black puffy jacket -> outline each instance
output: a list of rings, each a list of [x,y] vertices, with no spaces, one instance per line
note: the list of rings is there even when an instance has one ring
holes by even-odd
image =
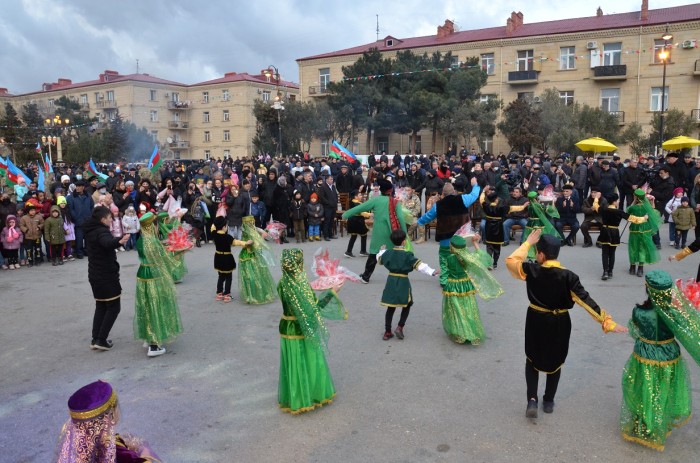
[[[88,256],[88,279],[91,285],[95,300],[108,300],[118,297],[121,293],[121,288],[119,280],[119,273],[120,267],[116,255],[116,249],[120,247],[119,239],[112,236],[109,228],[93,217],[89,217],[83,224]]]

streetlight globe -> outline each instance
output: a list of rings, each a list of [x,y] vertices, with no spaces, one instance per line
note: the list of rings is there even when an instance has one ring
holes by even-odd
[[[64,121],[64,122],[66,125],[70,123],[68,122],[70,122],[68,118],[67,117]]]
[[[671,41],[673,39],[673,35],[668,33],[665,33],[662,37],[663,40],[667,41]]]
[[[668,57],[668,51],[666,51],[665,49],[659,52],[659,56],[660,60],[665,61]]]

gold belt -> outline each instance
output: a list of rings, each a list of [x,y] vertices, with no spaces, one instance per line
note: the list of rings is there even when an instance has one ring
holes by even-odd
[[[225,252],[219,251],[215,251],[216,254],[229,255],[232,253],[230,252]]]
[[[390,271],[389,275],[392,276],[400,277],[404,278],[408,278],[408,276],[407,274],[391,273]]]
[[[533,309],[540,312],[547,313],[551,313],[555,315],[568,312],[570,310],[568,309],[549,309],[530,303],[529,306]]]
[[[283,315],[282,318],[284,320],[292,321],[296,321],[297,319],[297,317],[295,316],[291,316]]]
[[[640,336],[639,340],[647,344],[655,345],[659,345],[668,344],[674,341],[675,339],[676,338],[672,338],[663,340],[651,340],[644,338]]]
[[[495,220],[502,220],[502,217],[495,217],[489,216],[485,216],[486,219]]]
[[[615,229],[619,229],[619,226],[613,226],[607,225],[603,225],[603,227],[608,228]]]

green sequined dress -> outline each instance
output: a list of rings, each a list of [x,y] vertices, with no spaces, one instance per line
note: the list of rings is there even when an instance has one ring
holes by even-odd
[[[529,217],[523,232],[522,241],[523,243],[531,233],[536,230],[541,229],[543,234],[548,234],[561,238],[557,230],[548,218],[559,218],[558,212],[555,206],[550,204],[544,208],[540,203],[535,203],[531,201],[527,209]],[[534,260],[536,256],[536,247],[532,245],[528,251],[528,259]]]
[[[137,241],[136,246],[140,262],[140,266],[137,273],[137,278],[135,300],[134,333],[135,338],[143,340],[152,345],[157,345],[161,346],[165,343],[172,340],[182,332],[182,327],[175,288],[171,276],[167,274],[163,275],[156,264],[148,261],[145,256],[143,240],[141,236]],[[156,242],[152,245],[163,247],[160,243]],[[168,252],[162,249],[163,254]]]
[[[242,302],[249,304],[268,304],[276,299],[275,288],[275,283],[266,262],[261,253],[255,249],[255,245],[242,249],[239,255],[238,270],[239,296]]]
[[[442,320],[444,331],[454,342],[462,344],[468,342],[475,345],[479,344],[485,339],[485,331],[481,321],[476,296],[476,291],[471,279],[457,256],[453,254],[446,259],[447,282],[443,288],[442,315]]]
[[[652,239],[652,237],[655,232],[652,221],[648,221],[640,224],[629,223],[629,237],[628,252],[630,264],[652,264],[658,262],[659,258],[659,253]],[[642,204],[633,204],[627,208],[626,212],[633,215],[642,217],[648,213]]]
[[[654,308],[636,306],[629,324],[630,335],[635,339],[634,351],[625,366],[622,381],[623,398],[620,421],[623,438],[659,450],[663,450],[667,438],[673,429],[687,423],[691,413],[691,385],[687,367],[673,333],[659,316]]]

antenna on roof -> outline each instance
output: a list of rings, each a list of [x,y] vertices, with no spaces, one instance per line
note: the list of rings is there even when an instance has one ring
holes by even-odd
[[[139,72],[139,59],[136,59],[136,74],[140,73]]]
[[[376,31],[377,41],[379,41],[379,16],[380,15],[376,14]]]

